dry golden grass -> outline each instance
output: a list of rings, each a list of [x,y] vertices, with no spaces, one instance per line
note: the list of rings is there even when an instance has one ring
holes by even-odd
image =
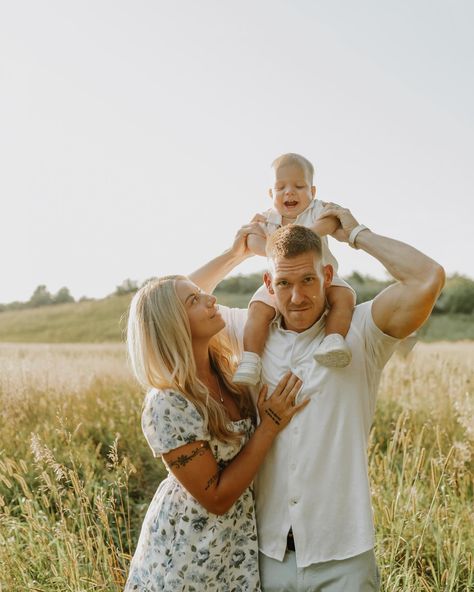
[[[154,460],[140,432],[141,393],[129,374],[122,345],[0,345],[0,591],[98,591],[117,592],[122,589],[144,512],[164,472],[161,464]],[[419,344],[408,360],[395,356],[386,368],[382,381],[369,453],[369,460],[377,534],[377,551],[385,592],[468,591],[474,590],[473,463],[474,436],[472,379],[474,375],[474,343]]]

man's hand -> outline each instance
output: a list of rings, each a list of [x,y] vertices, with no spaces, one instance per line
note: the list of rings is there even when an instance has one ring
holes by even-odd
[[[332,237],[341,242],[348,242],[349,236],[352,230],[359,224],[350,211],[350,210],[332,202],[327,203],[323,202],[324,208],[318,219],[319,220],[331,217],[335,218],[339,221],[339,225],[331,235]]]

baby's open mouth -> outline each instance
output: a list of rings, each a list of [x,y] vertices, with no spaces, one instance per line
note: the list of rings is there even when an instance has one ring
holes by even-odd
[[[297,201],[286,201],[285,204],[286,207],[296,207],[294,206],[298,205],[298,203]]]

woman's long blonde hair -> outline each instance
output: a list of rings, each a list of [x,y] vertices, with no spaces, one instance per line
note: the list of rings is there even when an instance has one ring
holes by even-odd
[[[206,385],[198,378],[192,347],[192,338],[187,313],[176,292],[176,280],[187,280],[185,276],[173,275],[150,281],[137,292],[130,305],[128,321],[127,342],[130,361],[137,380],[146,388],[169,389],[179,392],[195,405],[204,420],[211,435],[222,441],[233,442],[240,440],[241,435],[230,428],[228,416],[223,406],[212,398]],[[234,398],[242,417],[250,417],[255,421],[255,410],[247,388],[234,386],[231,381],[236,362],[236,354],[223,331],[211,339],[209,352],[212,364],[216,372]]]

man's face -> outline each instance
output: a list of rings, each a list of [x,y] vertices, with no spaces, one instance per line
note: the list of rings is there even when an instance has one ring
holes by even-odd
[[[280,215],[286,218],[294,220],[300,214],[308,207],[315,195],[316,189],[307,178],[306,170],[301,166],[297,164],[288,164],[281,166],[275,170],[275,180],[273,188],[269,190],[269,194],[273,201],[273,205]]]
[[[317,254],[311,251],[291,258],[280,258],[273,261],[273,274],[265,273],[264,280],[269,292],[275,296],[277,306],[283,316],[285,328],[296,332],[304,331],[313,325],[321,316],[325,310],[326,302],[325,296],[327,288],[331,285],[333,270],[331,265],[323,266]]]

